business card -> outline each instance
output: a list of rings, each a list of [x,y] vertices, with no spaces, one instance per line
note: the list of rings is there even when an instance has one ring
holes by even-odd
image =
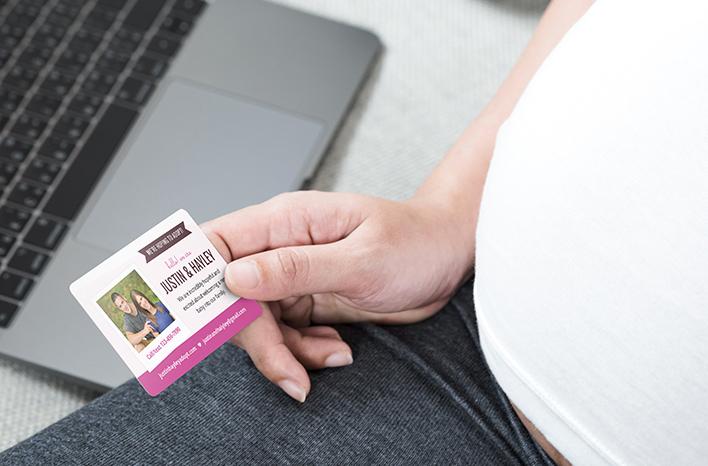
[[[179,210],[70,285],[70,290],[111,345],[150,395],[157,395],[237,333],[262,314],[258,302],[238,297],[227,289],[224,278],[226,263],[213,245],[186,211]]]

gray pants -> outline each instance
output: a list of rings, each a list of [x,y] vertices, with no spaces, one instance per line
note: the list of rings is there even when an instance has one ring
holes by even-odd
[[[419,324],[396,327],[357,325],[339,327],[344,339],[353,347],[353,366],[312,372],[312,391],[304,405],[297,404],[263,378],[255,369],[244,352],[230,345],[225,345],[156,398],[150,398],[134,380],[125,384],[1,455],[0,464],[210,464],[258,463],[331,464],[523,464],[544,465],[553,463],[531,439],[486,366],[479,344],[472,300],[472,282],[468,283],[438,315]]]

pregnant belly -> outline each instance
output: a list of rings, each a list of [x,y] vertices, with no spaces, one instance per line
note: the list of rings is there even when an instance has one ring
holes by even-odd
[[[704,122],[708,111],[708,63],[698,44],[708,42],[708,29],[690,14],[701,2],[682,2],[686,9],[665,9],[657,2],[597,2],[545,62],[499,133],[483,197],[477,233],[475,300],[482,340],[489,365],[507,395],[549,441],[574,464],[697,464],[708,458],[708,404],[704,403],[708,388],[708,186],[708,131]],[[672,33],[656,35],[657,21],[669,27]],[[622,14],[632,21],[633,33],[628,36]],[[634,7],[643,9],[640,19]]]

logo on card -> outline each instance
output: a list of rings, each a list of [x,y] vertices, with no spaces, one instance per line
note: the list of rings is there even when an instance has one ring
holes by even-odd
[[[146,263],[150,262],[161,254],[169,249],[188,236],[191,232],[187,230],[183,221],[166,232],[150,243],[138,251],[146,258]]]

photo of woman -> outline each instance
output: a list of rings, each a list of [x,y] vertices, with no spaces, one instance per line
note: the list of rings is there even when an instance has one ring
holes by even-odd
[[[135,290],[131,290],[130,295],[131,295],[132,303],[136,309],[146,314],[153,325],[154,329],[158,334],[164,331],[174,320],[165,306],[160,301],[152,302],[148,299],[146,295],[139,291]]]

